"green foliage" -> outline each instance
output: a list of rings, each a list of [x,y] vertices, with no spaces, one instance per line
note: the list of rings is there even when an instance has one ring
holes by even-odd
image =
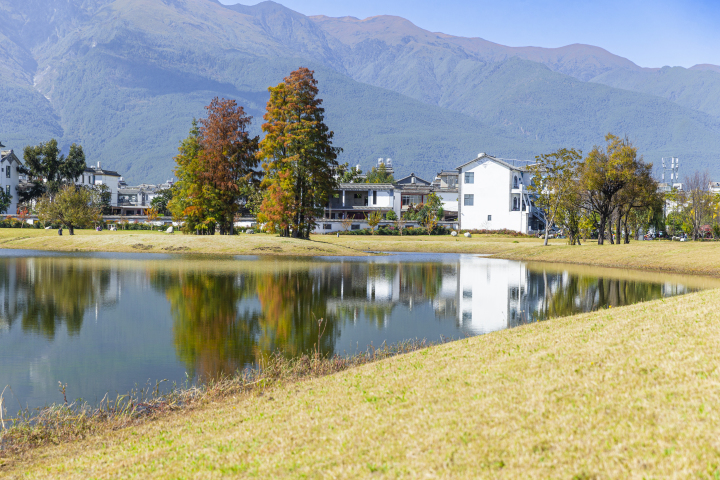
[[[150,203],[151,207],[157,210],[158,214],[162,216],[167,216],[171,215],[168,205],[173,198],[175,191],[175,187],[164,189],[157,191],[155,196]]]
[[[348,162],[342,164],[337,167],[338,181],[344,183],[354,183],[359,180],[362,173],[362,169],[355,167],[349,167]]]
[[[19,167],[19,171],[27,176],[32,187],[21,194],[21,201],[24,202],[38,198],[46,193],[53,195],[58,192],[63,185],[75,182],[86,168],[85,157],[82,146],[73,143],[70,147],[68,157],[60,153],[57,140],[52,139],[48,142],[33,146],[25,147],[23,156],[24,164]]]
[[[103,184],[99,184],[91,187],[94,191],[95,198],[94,203],[100,208],[103,215],[107,215],[111,213],[112,193],[110,189],[107,185]]]
[[[101,220],[100,206],[95,204],[96,198],[91,190],[73,185],[66,185],[56,194],[51,197],[48,193],[40,199],[37,204],[38,216],[41,221],[48,222],[56,222],[61,224],[68,228],[70,236],[74,234],[74,227],[79,226],[85,226]]]
[[[394,221],[398,219],[397,215],[394,210],[391,210],[386,213],[385,218],[390,221]]]
[[[377,167],[372,167],[371,171],[367,174],[366,179],[366,183],[382,183],[387,184],[396,182],[392,174],[388,172],[386,167],[384,164]]]
[[[12,202],[12,194],[3,189],[0,189],[0,214],[5,214],[10,206]]]

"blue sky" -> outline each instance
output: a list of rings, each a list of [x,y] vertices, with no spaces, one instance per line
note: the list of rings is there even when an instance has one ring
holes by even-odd
[[[279,0],[283,5],[307,15],[323,14],[331,16],[351,15],[360,18],[384,14],[403,16],[424,29],[460,36],[478,37],[509,46],[526,46],[557,47],[573,43],[583,43],[599,46],[629,59],[643,67],[681,66],[688,67],[701,63],[720,65],[720,0],[578,0],[572,1],[550,0],[445,0],[438,1],[417,0]],[[227,4],[233,3],[256,4],[254,0],[219,0]]]

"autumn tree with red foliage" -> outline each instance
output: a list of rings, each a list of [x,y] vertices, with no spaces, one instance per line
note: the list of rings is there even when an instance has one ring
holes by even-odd
[[[239,201],[248,194],[253,184],[257,182],[259,173],[255,170],[259,162],[257,155],[259,136],[251,137],[248,131],[252,118],[246,114],[243,107],[236,104],[235,100],[219,99],[215,97],[207,107],[208,117],[199,121],[200,127],[193,126],[189,137],[181,143],[180,153],[176,158],[177,194],[168,206],[176,217],[183,218],[186,223],[186,231],[206,232],[213,233],[216,223],[220,228],[220,233],[232,233],[234,219],[239,207]]]
[[[303,67],[294,71],[275,87],[269,87],[270,97],[267,105],[262,128],[266,135],[260,143],[258,158],[262,160],[266,175],[262,184],[267,190],[257,219],[281,235],[307,239],[315,224],[315,219],[320,215],[333,190],[337,188],[337,181],[333,174],[337,161],[337,154],[343,150],[332,146],[333,133],[324,122],[324,110],[321,106],[322,99],[317,98],[318,90],[312,71]]]

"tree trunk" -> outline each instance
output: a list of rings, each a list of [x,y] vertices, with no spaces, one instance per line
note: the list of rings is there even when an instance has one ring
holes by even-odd
[[[71,225],[68,225],[69,236],[70,235],[74,235],[74,227],[71,223]]]
[[[617,244],[619,245],[621,244],[622,234],[622,213],[621,209],[619,209],[617,215],[616,230],[616,234]]]
[[[601,216],[600,223],[598,230],[598,245],[603,245],[604,243],[605,227],[605,218]]]

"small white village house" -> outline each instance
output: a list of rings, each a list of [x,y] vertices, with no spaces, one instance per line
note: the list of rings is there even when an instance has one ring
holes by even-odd
[[[0,151],[0,188],[11,195],[12,201],[7,210],[8,214],[16,214],[18,205],[19,196],[17,192],[17,187],[20,181],[20,174],[17,168],[22,165],[18,157],[14,154],[13,150]]]
[[[526,233],[531,233],[545,228],[542,216],[535,207],[527,187],[531,181],[531,174],[527,168],[530,162],[499,159],[481,152],[476,158],[458,167],[459,177],[458,181],[459,193],[458,218],[461,230],[472,230],[476,229],[497,230],[506,229]]]

